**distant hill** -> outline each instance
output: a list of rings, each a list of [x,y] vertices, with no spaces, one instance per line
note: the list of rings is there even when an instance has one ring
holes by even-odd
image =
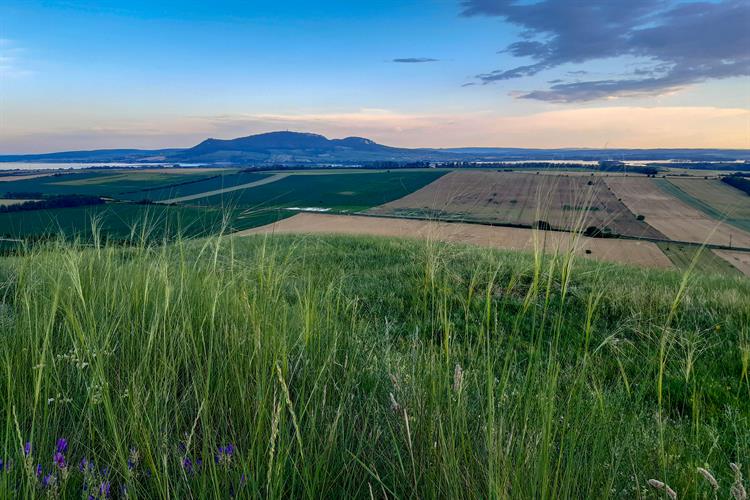
[[[116,149],[64,152],[44,154],[0,156],[0,162],[66,162],[195,163],[244,165],[251,164],[284,164],[288,165],[323,164],[353,164],[386,161],[513,161],[584,160],[594,161],[606,159],[621,160],[677,160],[710,161],[750,160],[750,150],[693,149],[559,149],[489,148],[419,149],[398,148],[382,145],[363,137],[349,137],[341,139],[330,139],[318,134],[284,131],[259,134],[227,140],[210,138],[188,149],[162,149],[158,150]]]

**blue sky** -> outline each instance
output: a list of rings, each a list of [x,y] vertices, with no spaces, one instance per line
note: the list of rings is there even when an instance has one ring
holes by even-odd
[[[750,147],[750,44],[724,20],[750,21],[750,6],[731,0],[705,3],[638,0],[602,8],[590,8],[595,2],[483,0],[345,2],[189,1],[178,2],[47,0],[4,0],[0,6],[0,152],[10,153],[108,147],[186,147],[206,137],[230,137],[280,129],[305,130],[333,136],[360,135],[398,146],[510,146],[529,147],[600,146],[627,147]],[[708,28],[722,21],[722,31]]]

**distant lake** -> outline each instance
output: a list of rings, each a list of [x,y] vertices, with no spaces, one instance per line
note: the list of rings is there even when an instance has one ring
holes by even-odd
[[[195,167],[202,166],[202,164],[172,163],[121,163],[109,162],[87,163],[45,163],[23,162],[0,162],[0,171],[11,170],[46,170],[69,169],[82,169],[94,167],[111,167],[115,168],[140,167],[169,167],[176,165],[183,167]]]

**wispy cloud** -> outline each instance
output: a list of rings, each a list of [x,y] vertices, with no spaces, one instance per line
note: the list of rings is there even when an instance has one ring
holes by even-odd
[[[423,57],[417,57],[415,58],[397,58],[392,60],[392,62],[397,63],[405,63],[414,64],[425,63],[438,62],[439,59]]]
[[[32,73],[28,70],[24,69],[21,64],[19,57],[24,52],[23,48],[16,45],[12,40],[5,38],[0,38],[0,78],[10,78],[26,76]]]
[[[555,102],[577,102],[616,97],[664,94],[686,86],[708,80],[750,75],[750,2],[743,0],[697,1],[678,3],[667,0],[637,0],[596,2],[561,0],[545,0],[529,3],[512,0],[463,0],[463,15],[499,17],[524,29],[523,39],[512,43],[502,51],[517,57],[528,58],[532,63],[476,75],[478,81],[485,84],[530,76],[566,64],[579,64],[597,60],[627,56],[639,58],[644,64],[631,75],[609,79],[556,83],[547,89],[521,92],[518,97]]]

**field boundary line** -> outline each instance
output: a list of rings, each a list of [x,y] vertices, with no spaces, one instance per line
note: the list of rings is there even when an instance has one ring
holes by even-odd
[[[204,192],[155,202],[159,204],[171,204],[180,203],[197,199],[218,195],[254,187],[271,183],[292,175],[291,173],[280,173],[255,181],[239,185]]]

